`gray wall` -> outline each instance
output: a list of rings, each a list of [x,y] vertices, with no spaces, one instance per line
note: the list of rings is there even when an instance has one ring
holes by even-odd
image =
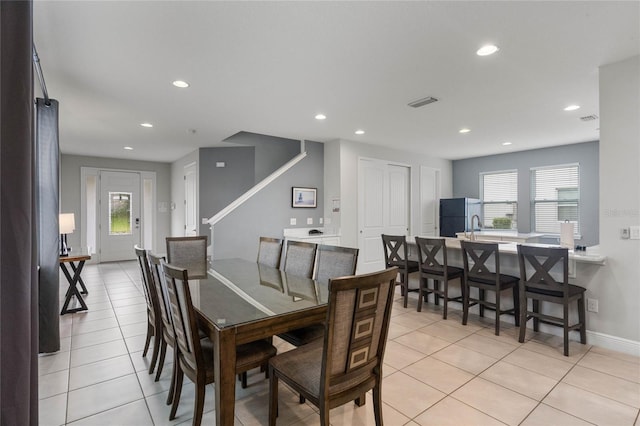
[[[199,218],[210,218],[228,205],[253,186],[255,182],[254,172],[255,168],[255,147],[241,147],[205,148],[199,149],[199,166],[198,170],[199,178]],[[207,235],[211,232],[208,224],[204,225],[199,224],[199,235]],[[216,162],[224,162],[226,167],[216,167]]]
[[[76,231],[68,236],[68,244],[72,247],[81,247],[80,241],[81,205],[81,167],[88,167],[123,170],[156,172],[156,205],[163,202],[169,204],[170,200],[171,176],[170,163],[165,163],[94,157],[67,155],[61,155],[60,180],[60,189],[61,199],[60,206],[61,212],[75,213]],[[157,210],[153,236],[154,245],[153,250],[163,252],[165,238],[170,235],[170,209],[164,212]]]
[[[255,183],[261,181],[288,161],[300,153],[300,141],[265,135],[246,132],[240,132],[228,138],[223,142],[251,146],[255,147]]]
[[[518,169],[518,232],[531,232],[530,195],[530,168],[535,167],[559,165],[573,163],[579,163],[580,175],[580,228],[582,236],[580,244],[590,246],[599,244],[599,142],[583,143],[497,155],[473,158],[453,161],[453,197],[467,197],[480,198],[479,189],[479,177],[482,172],[509,170]],[[557,243],[556,238],[546,242]]]
[[[323,216],[323,202],[324,198],[323,189],[324,147],[322,143],[306,141],[305,145],[307,153],[307,157],[231,213],[214,227],[213,258],[229,258],[236,257],[252,260],[256,260],[259,236],[282,237],[284,228],[295,227],[288,224],[291,218],[297,218],[297,227],[307,227],[306,218],[312,218],[315,227],[319,223],[319,219]],[[292,186],[313,187],[317,188],[317,209],[291,208],[291,190]]]

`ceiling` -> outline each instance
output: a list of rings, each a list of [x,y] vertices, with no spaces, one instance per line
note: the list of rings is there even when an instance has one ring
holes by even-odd
[[[62,153],[168,162],[175,160],[200,147],[220,146],[226,138],[241,131],[323,142],[342,138],[450,159],[457,159],[599,139],[599,120],[583,122],[579,117],[598,114],[598,67],[640,54],[640,1],[480,2],[445,1],[405,2],[211,2],[161,1],[83,2],[35,1],[34,6],[34,38],[50,97],[60,101],[60,144]],[[492,56],[478,57],[475,50],[487,43],[497,44],[501,50]],[[414,110],[406,104],[430,95],[439,101]],[[191,83],[187,89],[178,89],[170,83],[179,79]],[[562,109],[573,103],[582,108],[568,112]],[[324,121],[313,119],[318,112],[328,116]],[[153,123],[153,128],[140,127],[143,122]],[[458,132],[464,127],[472,130],[464,135]],[[353,134],[358,128],[366,132],[362,135]]]

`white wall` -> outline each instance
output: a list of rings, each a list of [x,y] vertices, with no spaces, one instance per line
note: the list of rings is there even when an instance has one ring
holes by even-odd
[[[171,231],[170,236],[184,236],[185,216],[185,210],[184,206],[185,196],[184,167],[192,162],[197,164],[198,158],[198,150],[197,150],[171,163]],[[196,194],[199,194],[199,173],[196,173]],[[199,212],[199,200],[196,199],[196,211]]]
[[[606,265],[596,269],[587,287],[587,297],[599,299],[599,313],[587,315],[587,329],[596,333],[589,333],[590,342],[610,346],[600,340],[615,342],[611,336],[631,341],[619,341],[619,349],[640,354],[640,240],[624,240],[620,238],[620,229],[640,224],[640,56],[600,67],[600,248],[607,257]]]
[[[426,155],[344,140],[331,142],[339,145],[339,167],[335,163],[335,157],[331,166],[325,165],[325,173],[339,173],[340,179],[340,189],[341,211],[340,217],[341,233],[341,244],[345,246],[358,247],[358,216],[357,212],[358,198],[358,162],[360,157],[380,159],[411,166],[411,207],[410,234],[415,234],[420,228],[419,199],[420,166],[426,166],[441,170],[441,198],[450,197],[452,193],[452,161]]]

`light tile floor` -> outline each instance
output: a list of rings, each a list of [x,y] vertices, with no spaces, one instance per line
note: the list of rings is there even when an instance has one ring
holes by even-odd
[[[467,326],[461,325],[461,316],[456,304],[450,304],[449,320],[442,320],[440,309],[429,302],[418,314],[416,294],[412,292],[408,309],[403,308],[399,296],[395,305],[386,352],[383,388],[383,414],[386,425],[615,425],[640,425],[640,358],[571,342],[570,357],[562,356],[562,341],[558,337],[530,332],[524,345],[517,342],[515,327],[504,323],[500,336],[494,336],[492,321],[472,316]],[[146,425],[191,424],[194,392],[193,385],[186,379],[177,418],[172,422],[168,421],[169,408],[165,403],[171,372],[171,357],[168,353],[160,382],[147,373],[149,356],[142,358],[146,329],[146,307],[140,286],[140,277],[136,261],[85,266],[82,276],[90,292],[86,299],[90,311],[60,316],[62,348],[59,353],[39,356],[40,425]],[[236,424],[243,426],[267,424],[268,385],[263,375],[256,371],[250,374],[250,387],[237,390]],[[284,386],[280,392],[279,425],[319,425],[319,418],[313,406],[298,404],[296,396]],[[364,408],[350,404],[331,410],[331,425],[374,425],[371,396],[369,392]],[[216,385],[208,385],[203,424],[214,424],[213,399]],[[280,352],[291,347],[276,339]],[[66,281],[61,278],[61,295],[66,289]]]

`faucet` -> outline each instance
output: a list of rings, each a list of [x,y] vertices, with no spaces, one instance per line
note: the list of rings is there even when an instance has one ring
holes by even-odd
[[[471,219],[471,233],[469,239],[472,241],[476,241],[476,236],[474,232],[475,227],[474,226],[474,221],[477,217],[478,225],[479,230],[481,227],[481,223],[479,215],[475,214],[474,214]]]

